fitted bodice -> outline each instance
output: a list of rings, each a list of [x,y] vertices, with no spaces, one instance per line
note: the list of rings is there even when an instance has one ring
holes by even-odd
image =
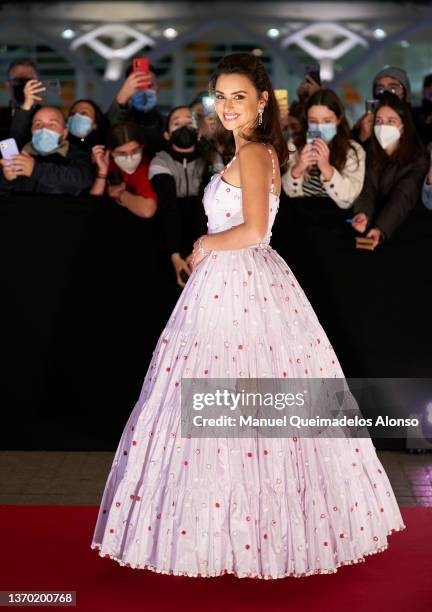
[[[244,222],[242,206],[242,192],[241,187],[233,186],[222,179],[223,172],[213,175],[210,181],[204,191],[203,204],[208,220],[208,234],[217,233],[229,229]],[[266,235],[260,243],[268,244],[272,234],[271,230],[274,222],[279,205],[279,197],[275,194],[269,191],[269,217]]]

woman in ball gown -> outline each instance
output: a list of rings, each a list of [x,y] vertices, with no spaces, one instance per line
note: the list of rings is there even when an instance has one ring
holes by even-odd
[[[287,148],[280,130],[277,104],[271,83],[262,62],[252,54],[238,53],[222,58],[210,82],[220,127],[233,132],[237,151],[229,164],[207,184],[203,201],[208,221],[208,233],[195,242],[193,271],[157,343],[139,397],[126,424],[105,485],[91,547],[121,565],[162,573],[206,578],[225,574],[266,579],[336,572],[340,566],[365,561],[366,556],[386,550],[390,533],[405,528],[392,488],[370,438],[258,437],[181,437],[181,380],[191,378],[344,378],[343,371],[316,314],[286,262],[268,244],[278,207],[281,182],[279,168],[287,162]]]

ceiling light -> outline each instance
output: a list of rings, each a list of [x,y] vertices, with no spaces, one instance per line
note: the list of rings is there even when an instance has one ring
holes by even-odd
[[[271,38],[277,38],[280,34],[280,33],[279,29],[275,28],[270,28],[267,32],[267,36]]]
[[[379,40],[384,39],[387,35],[388,34],[384,30],[380,28],[376,28],[373,33],[375,38]]]
[[[163,35],[167,38],[170,39],[174,39],[178,34],[177,30],[176,30],[173,28],[167,28],[163,31]]]
[[[69,40],[75,37],[75,31],[71,29],[65,29],[61,34],[62,38]]]

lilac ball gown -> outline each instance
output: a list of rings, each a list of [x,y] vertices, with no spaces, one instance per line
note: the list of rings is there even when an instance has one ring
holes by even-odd
[[[269,579],[336,572],[340,566],[365,561],[366,556],[386,550],[388,535],[405,527],[392,487],[370,439],[260,438],[182,438],[180,434],[180,384],[182,378],[258,378],[345,377],[338,359],[312,307],[286,262],[268,245],[279,204],[273,183],[269,198],[269,223],[266,238],[257,245],[230,251],[212,251],[195,267],[158,341],[138,399],[125,426],[104,489],[91,547],[122,565],[161,573],[198,577],[214,577],[228,573],[236,576]],[[223,181],[223,172],[213,176],[206,188],[203,202],[208,219],[208,234],[223,231],[242,222],[242,190]]]

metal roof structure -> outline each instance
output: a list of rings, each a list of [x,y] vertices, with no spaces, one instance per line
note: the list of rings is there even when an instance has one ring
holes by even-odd
[[[112,2],[94,1],[3,3],[0,7],[0,62],[4,68],[10,58],[22,53],[37,54],[37,49],[51,49],[74,74],[77,92],[82,94],[96,87],[102,100],[116,89],[132,56],[146,54],[162,76],[166,75],[166,88],[175,89],[173,103],[179,102],[193,88],[202,89],[211,70],[221,56],[230,51],[243,49],[262,54],[271,67],[272,76],[280,85],[302,77],[305,63],[319,62],[325,79],[335,87],[346,82],[377,58],[385,62],[384,52],[389,48],[408,49],[412,39],[430,47],[432,28],[432,7],[430,2],[376,2],[260,1],[212,2],[132,1]],[[424,65],[432,64],[432,57],[426,57]]]

